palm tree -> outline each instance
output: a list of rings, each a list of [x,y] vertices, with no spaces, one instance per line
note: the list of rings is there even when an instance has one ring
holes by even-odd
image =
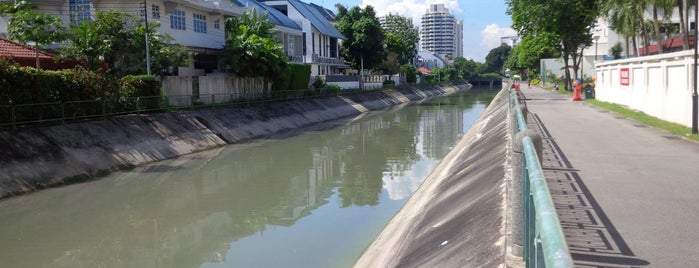
[[[683,50],[685,50],[689,49],[688,34],[687,23],[685,20],[685,10],[689,11],[688,10],[688,6],[686,0],[676,0],[676,5],[678,6],[678,10],[680,21],[680,33],[682,40],[682,44]]]
[[[658,18],[658,10],[663,11],[663,18],[671,17],[676,0],[651,0],[653,20],[652,20],[655,37],[656,41],[658,45],[659,53],[664,53],[664,48],[663,43],[664,39],[662,34],[660,32],[660,21]]]
[[[628,56],[633,51],[633,52],[637,51],[637,47],[636,40],[637,34],[642,27],[640,27],[642,21],[638,18],[642,18],[642,13],[638,15],[638,4],[633,1],[615,0],[607,1],[602,5],[602,10],[610,24],[610,28],[616,31],[620,34],[625,37],[625,47]],[[633,43],[633,50],[629,49],[629,39],[631,39]]]

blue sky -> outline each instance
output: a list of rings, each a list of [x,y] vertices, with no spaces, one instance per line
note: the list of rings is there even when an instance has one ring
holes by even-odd
[[[464,57],[475,61],[484,62],[485,57],[490,50],[500,45],[500,37],[515,35],[515,33],[511,28],[511,19],[506,13],[506,5],[504,0],[405,0],[398,1],[391,0],[302,0],[318,4],[335,11],[334,3],[341,3],[347,7],[372,5],[379,16],[389,13],[398,14],[413,18],[414,24],[419,24],[420,18],[428,8],[430,4],[445,4],[456,18],[464,20]]]

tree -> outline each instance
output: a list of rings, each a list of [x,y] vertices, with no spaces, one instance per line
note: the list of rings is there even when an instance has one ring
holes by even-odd
[[[393,74],[398,73],[400,70],[400,64],[398,58],[400,57],[396,53],[387,49],[386,49],[385,53],[386,57],[381,63],[378,67],[385,75],[389,75],[389,81]]]
[[[491,50],[486,57],[487,72],[491,72],[502,73],[502,68],[508,57],[512,49],[511,47],[505,44],[498,47]]]
[[[480,63],[476,62],[471,59],[466,59],[462,57],[458,57],[454,60],[453,67],[461,78],[468,81],[477,78],[484,70],[485,72],[485,67]]]
[[[555,34],[560,40],[566,75],[566,88],[570,87],[571,81],[570,66],[574,71],[576,79],[583,48],[592,45],[592,37],[591,30],[594,25],[599,14],[598,0],[564,0],[550,1],[528,0],[507,0],[508,8],[507,13],[511,15],[514,27],[518,32],[519,36],[536,36],[544,32]],[[613,1],[623,1],[621,0],[609,0]]]
[[[653,23],[653,27],[656,38],[656,41],[658,45],[659,53],[664,53],[664,48],[662,44],[664,39],[662,34],[660,31],[660,25],[661,21],[658,17],[658,10],[662,10],[665,18],[669,18],[671,17],[676,0],[650,0],[652,5]]]
[[[93,21],[86,21],[79,25],[72,25],[69,36],[70,44],[62,50],[62,54],[67,57],[84,60],[90,69],[95,70],[103,63],[118,76],[130,74],[146,74],[145,63],[145,26],[141,19],[121,11],[109,11],[97,11]],[[171,36],[160,34],[156,30],[159,26],[158,22],[153,22],[149,24],[150,45],[152,68],[156,74],[162,74],[167,72],[167,68],[171,66],[179,66],[187,61],[187,52],[185,47],[173,43]]]
[[[541,59],[544,58],[556,58],[560,57],[560,51],[559,38],[551,33],[543,32],[535,36],[525,36],[517,46],[513,48],[504,66],[513,70],[520,70],[537,69]]]
[[[65,39],[66,29],[62,26],[61,19],[50,15],[38,12],[31,5],[24,1],[19,1],[13,5],[5,4],[2,9],[3,13],[9,13],[10,22],[8,25],[8,34],[10,39],[15,40],[26,45],[30,42],[34,42],[33,49],[34,47],[36,58],[36,68],[40,70],[39,47],[43,45],[47,45],[52,43],[61,41]]]
[[[230,71],[238,76],[247,77],[261,76],[265,78],[265,83],[279,75],[286,69],[287,61],[287,57],[283,50],[283,46],[274,39],[274,25],[267,20],[267,14],[258,14],[255,10],[245,11],[241,17],[231,17],[226,20],[225,25],[228,38],[225,43],[224,50],[225,60],[231,67]]]
[[[383,43],[385,36],[372,6],[367,6],[363,9],[357,6],[355,6],[349,10],[340,4],[337,4],[338,13],[335,18],[336,24],[336,28],[347,38],[342,44],[341,50],[342,54],[349,62],[352,67],[360,69],[360,88],[363,88],[364,68],[372,69],[382,61],[383,57]]]
[[[398,54],[398,60],[401,65],[410,63],[413,58],[418,54],[417,45],[419,41],[419,31],[417,27],[413,25],[413,23],[411,19],[399,15],[389,14],[386,16],[385,29],[385,43],[388,50]]]

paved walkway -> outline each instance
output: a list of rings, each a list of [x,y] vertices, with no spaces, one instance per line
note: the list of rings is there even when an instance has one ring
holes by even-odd
[[[523,87],[530,113],[529,128],[542,132],[544,144],[544,153],[542,165],[576,266],[585,267],[699,267],[699,145],[583,102],[573,102],[570,97],[534,87],[530,89]]]

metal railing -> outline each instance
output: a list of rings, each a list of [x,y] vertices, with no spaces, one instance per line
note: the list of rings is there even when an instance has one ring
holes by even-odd
[[[358,94],[370,91],[381,91],[386,89],[380,87],[362,90],[356,89],[345,89],[338,91],[314,90],[302,90],[272,91],[264,93],[253,92],[230,94],[210,94],[188,95],[156,96],[147,96],[131,98],[100,100],[89,100],[58,102],[5,105],[0,105],[0,128],[7,127],[15,129],[19,126],[37,123],[63,123],[85,119],[104,118],[119,115],[182,110],[205,109],[269,102],[329,96]]]
[[[522,173],[522,202],[523,214],[522,218],[523,236],[523,256],[527,267],[574,267],[571,255],[545,179],[535,144],[530,136],[523,136],[522,141],[523,150]],[[518,93],[511,90],[510,95],[511,100],[510,107],[514,109],[517,119],[517,128],[520,132],[528,130],[526,120],[522,110]]]

